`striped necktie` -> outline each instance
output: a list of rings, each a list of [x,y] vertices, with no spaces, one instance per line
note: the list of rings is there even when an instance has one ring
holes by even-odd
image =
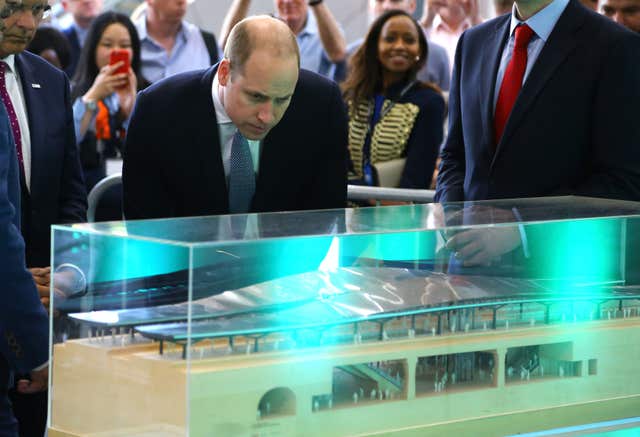
[[[233,137],[230,160],[229,181],[228,189],[229,199],[229,209],[230,213],[245,213],[249,212],[255,189],[255,175],[251,153],[247,140],[238,130]]]

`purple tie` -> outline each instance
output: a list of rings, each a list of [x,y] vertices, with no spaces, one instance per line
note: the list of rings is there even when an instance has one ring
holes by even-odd
[[[24,175],[24,166],[22,152],[22,148],[20,128],[14,108],[7,90],[5,77],[6,77],[7,64],[3,60],[0,64],[0,96],[5,107],[8,115],[14,140],[16,147],[17,156],[20,164],[20,169]]]

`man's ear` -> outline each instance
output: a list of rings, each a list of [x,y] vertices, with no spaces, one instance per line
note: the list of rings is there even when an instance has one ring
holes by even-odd
[[[226,86],[230,80],[231,70],[230,60],[223,58],[220,62],[218,66],[218,70],[217,72],[219,85]]]

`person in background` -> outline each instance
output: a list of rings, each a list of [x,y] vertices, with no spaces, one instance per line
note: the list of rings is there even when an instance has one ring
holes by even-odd
[[[301,62],[301,68],[312,71],[332,79],[336,79],[337,70],[346,59],[346,41],[342,31],[327,5],[321,0],[274,0],[274,5],[277,12],[275,17],[284,21],[296,36],[300,52]],[[221,38],[223,46],[233,26],[247,16],[251,0],[234,0],[227,13],[223,25]]]
[[[640,0],[602,0],[602,10],[603,14],[623,26],[636,33],[640,33]]]
[[[96,18],[89,30],[72,85],[74,124],[85,180],[88,193],[106,174],[106,159],[116,157],[122,154],[125,135],[131,113],[136,100],[136,95],[144,81],[140,75],[140,44],[135,27],[127,16],[114,12],[105,12]],[[96,216],[98,220],[118,220],[122,218],[120,196],[115,188],[113,193],[105,194],[105,208],[99,208]],[[111,53],[115,50],[124,50],[129,54],[130,66],[127,72],[118,72],[125,62],[110,63]]]
[[[423,14],[420,21],[427,33],[429,40],[443,46],[447,51],[451,64],[451,69],[453,69],[453,62],[458,41],[463,32],[483,21],[479,13],[478,0],[425,0],[423,8]]]
[[[71,59],[69,64],[65,71],[70,79],[73,77],[79,60],[81,51],[89,28],[93,20],[102,12],[103,6],[103,0],[62,0],[61,2],[65,11],[71,14],[72,18],[72,22],[70,26],[61,30],[71,46]]]
[[[350,72],[342,86],[344,97],[349,107],[349,142],[351,182],[369,185],[378,185],[373,167],[377,163],[406,157],[399,184],[403,188],[429,188],[439,148],[443,138],[444,99],[436,86],[416,81],[416,75],[427,61],[428,52],[426,39],[418,23],[406,11],[392,10],[383,14],[374,21],[362,44],[350,60]]]
[[[48,25],[40,25],[37,29],[33,38],[27,47],[26,50],[43,58],[56,67],[64,71],[68,68],[71,61],[71,47],[66,37],[57,29]]]
[[[417,74],[418,80],[433,83],[439,87],[442,91],[448,91],[450,83],[450,64],[447,52],[444,47],[427,40],[429,55],[427,61]],[[368,5],[369,15],[373,21],[385,12],[391,10],[401,10],[411,15],[415,12],[416,4],[415,0],[369,0]],[[362,44],[365,38],[361,38],[349,44],[347,51],[349,59]],[[346,73],[346,67],[344,73],[338,73],[337,77],[339,81],[343,80]]]
[[[179,73],[206,68],[219,61],[219,47],[213,34],[200,29],[195,25],[184,20],[187,9],[187,0],[146,0],[146,11],[135,23],[141,44],[141,71],[142,75],[148,83],[154,83],[162,79]]]
[[[580,0],[583,5],[584,6],[596,12],[599,10],[599,4],[598,0]]]

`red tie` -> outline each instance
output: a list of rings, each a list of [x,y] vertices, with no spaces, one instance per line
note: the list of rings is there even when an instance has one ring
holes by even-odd
[[[5,80],[7,65],[3,60],[0,64],[0,97],[6,109],[8,115],[13,136],[16,148],[17,155],[21,170],[24,175],[24,166],[22,152],[21,134],[17,116],[7,90]]]
[[[501,138],[509,116],[522,86],[523,79],[527,64],[527,46],[534,32],[527,24],[521,24],[515,30],[515,44],[513,53],[504,75],[496,105],[494,122],[495,134],[495,144],[497,145]]]

